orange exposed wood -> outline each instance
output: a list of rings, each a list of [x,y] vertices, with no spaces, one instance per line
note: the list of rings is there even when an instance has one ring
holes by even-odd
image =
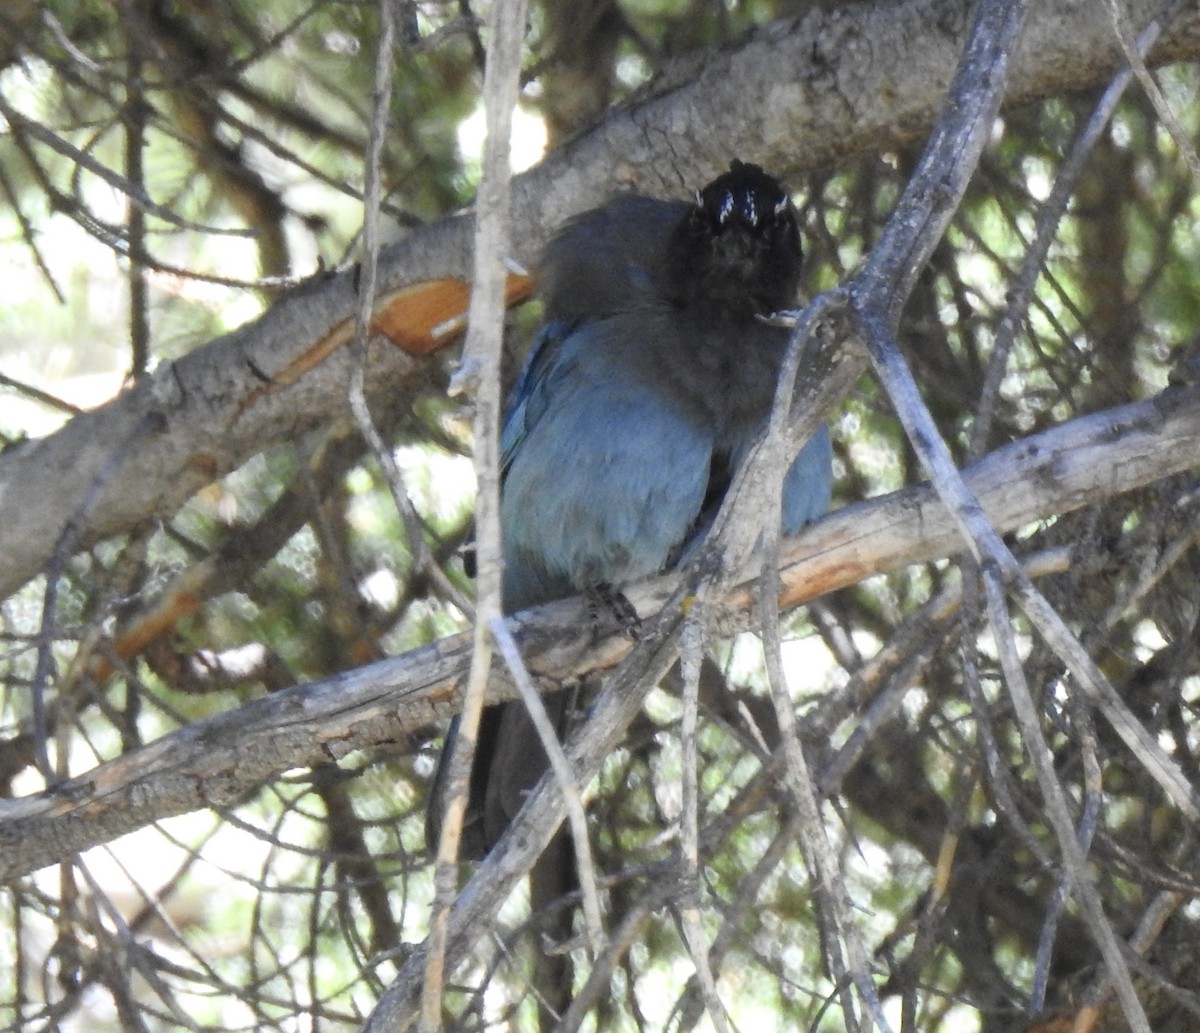
[[[470,285],[456,277],[412,284],[383,293],[378,300],[371,328],[407,353],[416,356],[428,355],[449,344],[464,332],[470,295]],[[237,409],[239,416],[259,399],[273,390],[292,384],[354,339],[355,318],[348,318],[340,322],[282,369],[271,373],[269,382],[249,393]],[[534,280],[530,275],[510,274],[506,282],[505,305],[509,307],[529,299],[534,289]]]
[[[375,311],[372,330],[385,336],[404,351],[414,355],[426,355],[450,343],[465,330],[470,288],[466,282],[456,279],[443,279],[409,285],[384,295]],[[510,274],[506,283],[505,306],[510,307],[527,299],[531,295],[534,284],[532,277],[526,275]]]

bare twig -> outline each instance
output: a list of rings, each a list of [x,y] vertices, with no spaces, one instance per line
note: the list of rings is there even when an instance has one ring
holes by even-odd
[[[1129,943],[1130,948],[1135,955],[1145,955],[1155,943],[1169,919],[1173,916],[1187,899],[1185,895],[1177,891],[1162,891],[1154,897],[1145,911]],[[1082,1005],[1075,1018],[1071,1033],[1094,1033],[1102,1020],[1105,1001],[1111,997],[1112,987],[1111,976],[1105,971],[1082,994]]]
[[[375,310],[380,242],[381,163],[390,107],[395,30],[392,0],[380,0],[380,33],[375,70],[374,102],[365,167],[363,253],[353,347],[356,359],[352,367],[349,394],[350,408],[360,432],[378,461],[404,527],[414,571],[426,577],[442,597],[469,615],[473,606],[450,580],[434,557],[425,538],[423,524],[409,495],[391,449],[387,447],[373,420],[366,398],[365,380],[372,314]]]
[[[1096,941],[1122,1003],[1126,1018],[1137,1033],[1152,1033],[1112,927],[1105,914],[1102,901],[1086,865],[1086,858],[1072,821],[1065,793],[1056,775],[1053,756],[1043,733],[1036,706],[1030,693],[1013,634],[1002,632],[1010,627],[1004,592],[1000,579],[985,573],[985,590],[990,617],[1009,695],[1041,790],[1048,818],[1055,832],[1066,870],[1065,878],[1080,902],[1083,917]]]
[[[10,124],[11,130],[18,135],[25,134],[71,161],[80,169],[90,172],[123,194],[132,205],[179,228],[207,234],[244,237],[252,235],[252,231],[244,228],[203,225],[182,218],[177,212],[155,202],[139,184],[116,172],[12,107],[0,93],[0,113]]]
[[[556,1029],[556,1033],[576,1033],[591,1010],[609,987],[613,973],[620,959],[626,955],[646,926],[653,918],[654,912],[666,903],[676,889],[664,872],[664,877],[651,882],[642,895],[633,905],[626,908],[620,925],[610,936],[606,950],[597,959],[582,989],[576,993]]]
[[[48,392],[0,372],[0,387],[5,387],[34,400],[58,412],[72,416],[80,414],[83,410],[79,407],[68,402]]]
[[[1012,774],[1003,756],[991,710],[984,695],[980,671],[978,642],[974,630],[980,622],[983,604],[978,566],[964,556],[959,565],[965,584],[962,600],[964,616],[963,625],[971,633],[963,635],[962,649],[964,686],[975,718],[977,740],[980,744],[997,811],[1014,830],[1030,853],[1048,871],[1053,865],[1050,855],[1024,819],[1017,802],[1018,795]],[[1070,556],[1069,548],[1059,553],[1060,569],[1066,569]]]
[[[60,781],[59,768],[65,772],[68,761],[65,751],[60,751],[57,767],[51,763],[47,747],[50,728],[47,710],[46,695],[54,669],[53,646],[57,631],[59,582],[68,561],[77,547],[79,537],[94,507],[118,470],[129,458],[135,447],[147,436],[155,432],[163,422],[160,414],[151,413],[138,422],[116,446],[77,508],[71,515],[60,535],[45,573],[45,586],[42,599],[42,615],[32,687],[32,711],[37,767],[49,786]]]
[[[752,526],[762,528],[763,550],[760,603],[761,625],[769,684],[783,746],[787,785],[800,818],[799,833],[809,862],[815,872],[815,885],[819,904],[818,915],[824,927],[823,942],[848,1030],[855,1031],[878,1024],[881,1029],[890,1029],[870,975],[867,953],[852,917],[840,865],[821,816],[819,803],[798,731],[794,708],[782,667],[779,601],[779,563],[782,514],[782,487],[785,465],[785,433],[800,368],[812,365],[809,353],[817,351],[812,337],[827,309],[845,304],[839,291],[818,299],[802,315],[795,328],[781,372],[768,432],[759,457],[767,484],[772,486],[761,509],[761,519]],[[865,1008],[861,1019],[848,990],[850,983],[857,989]]]
[[[1189,135],[1180,124],[1145,62],[1144,56],[1160,34],[1163,20],[1169,15],[1165,10],[1135,38],[1133,29],[1129,22],[1127,10],[1117,0],[1107,0],[1114,26],[1131,71],[1138,81],[1186,163],[1194,180],[1200,185],[1200,158]],[[1171,8],[1179,6],[1173,3],[1165,6]]]
[[[1090,851],[1100,813],[1103,793],[1101,769],[1097,754],[1095,729],[1089,712],[1077,696],[1069,696],[1068,701],[1080,746],[1084,773],[1084,793],[1077,835],[1081,855],[1086,858]],[[1049,984],[1054,943],[1061,915],[1070,897],[1074,872],[1069,866],[1063,873],[1048,906],[1035,959],[1034,971],[1027,1010],[1031,1016],[1037,1016],[1043,1009]]]
[[[127,233],[131,255],[129,280],[130,288],[130,368],[132,377],[144,376],[149,364],[150,340],[149,306],[147,268],[139,256],[146,252],[146,212],[139,206],[131,203],[128,207]],[[126,60],[124,126],[125,174],[133,188],[140,195],[147,196],[144,163],[146,142],[147,106],[143,88],[144,65],[135,35],[127,30],[126,35],[129,52]]]
[[[463,365],[451,388],[471,391],[474,397],[475,466],[477,478],[477,604],[470,675],[458,731],[458,747],[451,755],[447,778],[447,804],[437,850],[435,888],[423,982],[420,1026],[428,1033],[441,1027],[441,996],[445,958],[451,949],[450,908],[455,896],[455,867],[466,804],[467,786],[491,663],[491,625],[502,613],[499,502],[500,357],[502,344],[505,276],[504,258],[508,251],[510,210],[510,152],[512,113],[516,105],[527,6],[525,0],[498,0],[489,13],[489,44],[484,81],[484,101],[487,127],[481,181],[476,204],[473,281]]]
[[[574,846],[589,945],[593,955],[597,956],[604,947],[604,932],[600,910],[595,867],[592,855],[584,806],[556,731],[530,675],[522,660],[516,643],[505,622],[497,618],[492,623],[491,629],[501,656],[507,666],[540,740],[565,799],[567,817]]]
[[[681,846],[684,886],[679,906],[680,924],[685,944],[693,963],[702,998],[714,1027],[720,1033],[728,1033],[729,1028],[724,1007],[718,994],[701,917],[701,882],[700,878],[698,814],[699,810],[697,732],[698,702],[700,671],[705,651],[704,647],[703,602],[697,601],[691,607],[681,636],[680,651],[683,681],[683,708],[680,732],[683,770],[682,787]]]
[[[1058,227],[1077,186],[1089,156],[1101,138],[1132,79],[1133,72],[1127,67],[1118,72],[1106,88],[1057,172],[1054,184],[1036,219],[1036,232],[1025,251],[1018,274],[1008,285],[1007,300],[997,325],[968,449],[968,458],[976,458],[987,449],[996,402],[1017,331],[1033,298],[1035,285],[1042,272]],[[1165,12],[1147,26],[1132,46],[1122,36],[1122,45],[1131,60],[1147,52],[1161,33],[1162,22],[1169,14]],[[1171,8],[1182,6],[1183,0],[1172,0]]]

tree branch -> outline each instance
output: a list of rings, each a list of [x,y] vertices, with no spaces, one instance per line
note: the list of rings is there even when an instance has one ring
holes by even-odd
[[[653,88],[513,182],[513,256],[528,263],[563,217],[602,200],[618,184],[660,194],[681,194],[726,166],[731,155],[761,162],[787,177],[846,157],[902,145],[928,130],[939,109],[965,35],[968,0],[901,0],[850,5],[772,24],[740,43],[680,64],[656,80]],[[128,529],[145,519],[170,516],[197,490],[263,450],[343,412],[356,298],[354,270],[317,275],[283,297],[261,318],[155,371],[108,404],[74,419],[56,434],[0,453],[0,524],[6,531],[0,558],[0,598],[43,570],[58,537],[115,447],[148,412],[161,415],[163,428],[117,469],[82,530],[81,548]],[[1092,0],[1058,0],[1034,6],[1009,76],[1008,104],[1104,83],[1123,58],[1110,18],[1098,17]],[[469,275],[471,219],[452,215],[411,234],[380,257],[379,292],[384,306],[406,306],[416,285]],[[440,369],[390,349],[374,357],[366,381],[382,392],[413,392],[443,378]],[[1200,55],[1200,13],[1190,9],[1165,31],[1149,62]],[[1154,0],[1128,0],[1128,21],[1139,27],[1158,9]],[[461,305],[435,322],[447,326],[463,315]],[[682,138],[700,142],[683,154],[675,149]]]
[[[192,724],[38,795],[0,802],[0,884],[162,818],[205,807],[228,805],[283,771],[339,759],[350,752],[400,740],[452,715],[458,708],[471,653],[471,636],[466,632],[397,657],[328,679],[288,689]],[[963,471],[964,479],[998,533],[1010,531],[1144,485],[1200,464],[1200,388],[1173,389],[1151,400],[1089,416],[1002,448]],[[959,529],[929,486],[918,486],[839,510],[785,545],[781,573],[780,606],[790,608],[878,573],[959,553],[965,547]],[[567,600],[514,616],[508,623],[541,690],[617,665],[631,647],[620,627],[597,629],[582,600]],[[718,634],[754,624],[756,608],[754,582],[743,582],[725,595],[716,624]],[[656,615],[677,586],[678,576],[665,576],[631,588],[627,594],[640,616]],[[488,686],[487,703],[516,698],[516,691],[500,670]]]

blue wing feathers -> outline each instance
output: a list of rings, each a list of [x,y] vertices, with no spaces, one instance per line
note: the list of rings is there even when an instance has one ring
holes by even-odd
[[[785,535],[795,535],[806,525],[820,518],[828,510],[831,494],[832,449],[828,427],[823,424],[804,445],[785,477],[782,492],[782,530]]]
[[[506,465],[500,510],[506,560],[506,607],[531,604],[530,591],[548,583],[559,585],[561,595],[602,584],[620,585],[663,569],[691,527],[704,499],[712,435],[689,410],[662,398],[662,385],[646,378],[610,334],[621,327],[590,324],[555,342],[548,363],[544,345],[531,361],[545,363],[536,378],[522,378],[525,393],[513,407],[505,431]]]
[[[502,438],[505,471],[501,507],[506,562],[505,603],[510,610],[602,584],[619,586],[665,569],[695,528],[710,487],[709,474],[719,432],[706,407],[687,400],[671,370],[662,368],[662,350],[628,343],[629,320],[616,318],[567,329],[553,324],[539,337],[518,382]],[[823,427],[795,458],[783,485],[783,531],[791,535],[825,511],[830,496],[830,442]],[[733,453],[738,461],[763,427],[762,418],[744,427]]]

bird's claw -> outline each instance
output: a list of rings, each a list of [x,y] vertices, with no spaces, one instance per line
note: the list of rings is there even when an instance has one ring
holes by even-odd
[[[625,595],[611,585],[601,584],[588,589],[585,594],[588,601],[591,620],[595,624],[601,624],[606,617],[613,618],[624,635],[632,640],[637,641],[640,637],[641,620],[635,608]]]

